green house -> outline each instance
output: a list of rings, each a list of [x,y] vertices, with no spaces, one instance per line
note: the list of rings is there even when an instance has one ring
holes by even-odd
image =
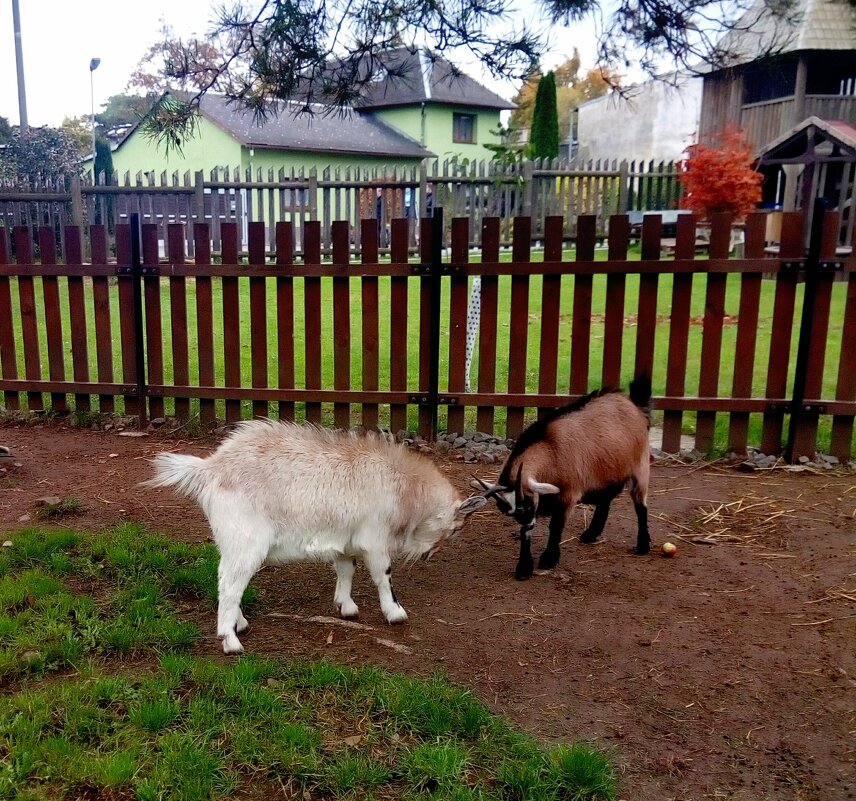
[[[256,122],[252,113],[227,102],[224,97],[207,93],[201,100],[197,134],[183,145],[182,152],[164,152],[135,125],[112,153],[114,168],[120,175],[158,175],[163,172],[208,171],[216,167],[251,169],[254,174],[317,170],[319,174],[326,168],[390,168],[419,166],[425,159],[485,159],[492,155],[483,145],[499,142],[500,111],[514,106],[428,51],[400,48],[386,52],[360,103],[354,108],[333,110],[319,105],[312,108],[313,114],[296,113],[305,105],[282,103],[264,122]]]

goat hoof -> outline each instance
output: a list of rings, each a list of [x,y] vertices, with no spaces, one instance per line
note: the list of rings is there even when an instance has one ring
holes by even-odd
[[[516,580],[521,581],[525,580],[532,576],[533,572],[533,564],[531,559],[526,562],[519,562],[515,570],[515,576]]]
[[[548,570],[556,567],[560,559],[560,554],[546,551],[539,557],[538,568],[541,570]]]
[[[359,610],[358,605],[352,601],[346,602],[341,604],[339,609],[341,617],[346,618],[353,618],[358,616]]]
[[[650,543],[640,543],[635,547],[634,552],[638,555],[647,555],[650,550]]]
[[[229,655],[236,655],[244,652],[244,649],[241,643],[235,638],[234,642],[230,642],[227,638],[223,640],[223,653]]]
[[[388,613],[384,613],[388,623],[393,624],[402,623],[407,620],[407,614],[403,607],[399,605],[396,609],[392,610]]]
[[[593,534],[588,531],[586,531],[581,534],[580,539],[581,543],[588,544],[592,544],[596,542],[600,534]]]

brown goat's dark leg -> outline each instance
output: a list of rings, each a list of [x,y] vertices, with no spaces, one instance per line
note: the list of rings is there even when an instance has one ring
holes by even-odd
[[[560,507],[555,510],[551,517],[549,525],[549,537],[547,545],[544,551],[540,556],[538,564],[539,569],[545,570],[554,568],[558,564],[560,557],[560,550],[561,538],[566,522],[568,511],[565,507]]]
[[[634,502],[634,505],[638,521],[638,527],[637,542],[635,550],[637,554],[644,555],[648,553],[650,549],[650,537],[648,527],[648,510],[646,504],[641,502]]]
[[[520,549],[519,558],[515,572],[515,577],[518,581],[527,579],[532,575],[534,568],[533,558],[531,552],[531,531],[534,526],[521,526],[520,535]]]
[[[634,475],[630,483],[630,493],[637,516],[638,524],[637,542],[635,552],[640,555],[648,555],[650,548],[650,538],[648,526],[647,491],[647,473],[644,473],[641,483]]]
[[[622,491],[624,484],[611,485],[596,493],[584,498],[584,502],[588,501],[594,503],[595,509],[590,526],[581,534],[580,541],[587,544],[594,543],[603,532],[608,516],[611,504],[614,499]]]

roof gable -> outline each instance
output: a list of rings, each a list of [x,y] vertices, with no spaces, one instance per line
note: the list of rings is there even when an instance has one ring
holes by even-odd
[[[803,121],[765,146],[759,153],[759,164],[790,163],[805,163],[812,160],[839,160],[856,161],[856,126],[852,123],[840,120],[825,120],[812,116]]]
[[[516,106],[468,76],[456,70],[451,63],[439,56],[421,48],[415,49],[401,47],[382,53],[378,58],[379,65],[376,73],[377,79],[365,86],[358,108],[367,109],[423,103],[439,103],[498,109],[512,109]]]

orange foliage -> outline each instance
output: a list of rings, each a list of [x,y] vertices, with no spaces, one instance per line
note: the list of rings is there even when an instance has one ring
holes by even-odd
[[[753,157],[748,144],[740,132],[733,128],[724,132],[715,146],[698,143],[686,148],[687,157],[681,164],[681,170],[678,178],[683,188],[682,206],[690,209],[701,218],[709,219],[711,214],[718,212],[729,212],[736,220],[740,220],[758,204],[762,198],[761,185],[764,177],[752,168]]]

